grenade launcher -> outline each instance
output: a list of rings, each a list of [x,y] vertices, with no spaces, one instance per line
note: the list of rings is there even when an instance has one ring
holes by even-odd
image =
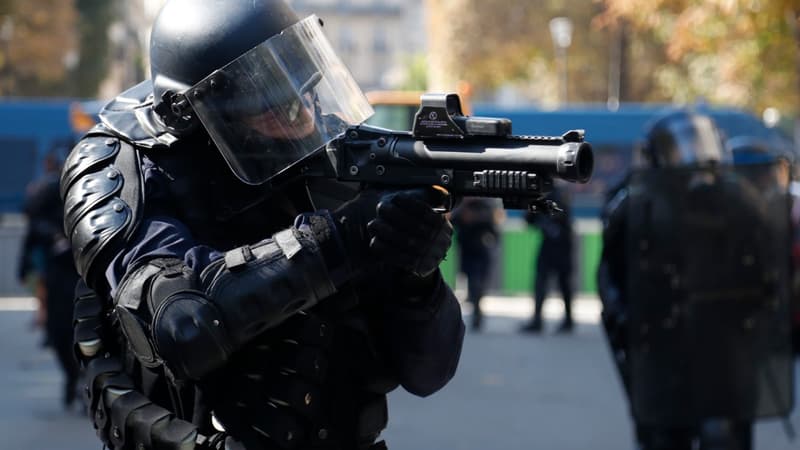
[[[555,178],[578,183],[587,183],[592,175],[594,160],[591,145],[584,141],[583,130],[571,130],[559,137],[543,136],[512,136],[510,119],[463,116],[458,94],[424,94],[411,132],[394,131],[366,125],[353,126],[327,146],[327,153],[338,181],[355,182],[372,186],[411,187],[432,185],[449,192],[452,200],[467,196],[501,198],[506,209],[524,209],[534,211],[550,212],[557,208],[547,197]]]

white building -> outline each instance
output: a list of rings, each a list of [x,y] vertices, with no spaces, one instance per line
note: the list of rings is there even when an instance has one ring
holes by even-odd
[[[425,52],[426,40],[423,6],[423,0],[288,0],[301,17],[314,13],[323,19],[325,32],[336,51],[350,69],[363,90],[394,87],[402,81],[411,56]]]
[[[311,14],[316,14],[323,19],[325,32],[337,52],[364,90],[383,88],[392,88],[403,82],[411,57],[425,52],[426,40],[423,7],[423,0],[287,0],[302,18]],[[147,58],[151,25],[165,0],[127,0],[123,3],[124,14],[109,30],[112,43],[117,50],[112,53],[118,59],[111,66],[111,72],[101,87],[101,98],[111,97],[136,82],[133,78],[139,76],[134,64],[138,53],[143,56],[144,75],[149,77],[149,66]]]
[[[99,98],[112,98],[120,92],[145,78],[149,77],[149,40],[152,24],[158,12],[167,0],[126,0],[120,3],[121,10],[121,17],[109,26],[108,34],[111,41],[111,50],[112,62],[109,66],[109,72],[106,78],[101,84],[98,92]]]

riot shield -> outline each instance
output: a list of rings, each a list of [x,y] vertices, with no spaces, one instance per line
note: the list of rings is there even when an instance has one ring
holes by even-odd
[[[630,301],[629,344],[632,413],[639,423],[660,426],[692,426],[707,418],[722,417],[740,420],[787,414],[792,408],[793,382],[790,330],[789,276],[790,268],[790,225],[788,188],[780,185],[773,164],[742,166],[720,166],[713,168],[643,170],[634,173],[630,179],[626,234],[627,286]]]

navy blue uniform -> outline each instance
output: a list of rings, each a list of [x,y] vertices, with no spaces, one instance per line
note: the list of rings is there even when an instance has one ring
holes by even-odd
[[[540,229],[542,238],[536,261],[536,270],[534,286],[534,313],[531,321],[525,329],[529,331],[537,331],[541,328],[542,316],[542,309],[547,293],[548,283],[551,275],[555,275],[563,298],[565,309],[565,314],[562,326],[562,331],[568,331],[572,326],[572,294],[571,277],[573,269],[573,236],[569,206],[565,197],[560,190],[555,189],[551,195],[551,199],[555,201],[563,211],[552,215],[534,214],[528,214],[526,218],[530,224]]]
[[[46,297],[42,299],[47,316],[44,324],[48,343],[53,349],[64,375],[63,401],[65,406],[70,406],[75,399],[77,383],[80,371],[72,352],[72,296],[78,277],[70,252],[70,247],[62,229],[63,215],[59,194],[58,177],[54,174],[48,174],[32,183],[25,201],[24,210],[28,222],[20,260],[19,279],[24,280],[31,272],[37,272]]]
[[[460,270],[466,275],[468,284],[467,295],[467,301],[471,303],[473,307],[472,325],[474,329],[480,328],[482,323],[482,313],[480,302],[486,291],[492,264],[493,256],[499,237],[495,216],[496,208],[491,199],[473,198],[468,198],[463,200],[461,204],[452,214],[452,222],[458,232],[456,236],[459,250]]]
[[[166,416],[174,439],[162,448],[180,448],[193,440],[213,449],[212,436],[223,436],[230,448],[321,448],[354,449],[381,448],[376,442],[388,419],[385,394],[399,386],[416,395],[427,396],[444,386],[456,371],[464,333],[458,302],[437,271],[422,282],[384,264],[370,265],[344,275],[346,245],[331,233],[332,214],[311,206],[305,181],[290,182],[279,189],[246,185],[236,180],[217,151],[205,141],[181,141],[168,145],[143,146],[100,125],[76,147],[62,179],[62,193],[66,194],[67,227],[78,244],[75,256],[84,279],[98,295],[111,320],[99,328],[85,297],[78,297],[76,343],[89,369],[90,403],[97,432],[110,446],[122,447],[135,433],[143,433],[155,449],[154,439],[163,439]],[[116,179],[122,171],[128,187],[138,169],[141,199],[119,187],[115,195],[87,197],[103,199],[93,207],[100,219],[81,210],[92,202],[78,199],[81,187]],[[80,163],[96,152],[99,158],[118,158],[114,164]],[[84,225],[111,224],[83,241]],[[124,152],[135,152],[138,167],[124,169]],[[98,351],[92,338],[101,327],[109,336]],[[128,433],[115,433],[113,408],[118,406],[117,421],[128,425]],[[98,362],[97,356],[108,350],[115,363]],[[98,418],[97,410],[111,409],[111,421]],[[114,220],[130,211],[135,221]],[[110,345],[114,338],[123,340],[121,346]],[[109,392],[124,392],[117,401]],[[130,426],[134,417],[145,425]]]

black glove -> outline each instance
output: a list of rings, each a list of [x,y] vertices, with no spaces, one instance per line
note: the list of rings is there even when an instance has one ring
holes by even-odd
[[[434,211],[433,208],[443,206],[449,199],[449,194],[432,188],[393,192],[382,197],[377,207],[377,218],[368,223],[368,231],[371,237],[370,245],[371,251],[387,264],[424,279],[433,274],[445,257],[451,243],[453,227],[444,215]]]
[[[435,212],[432,208],[442,206],[449,201],[449,194],[432,188],[422,188],[397,191],[384,191],[366,190],[337,210],[333,215],[339,232],[347,248],[354,267],[379,261],[421,278],[432,275],[445,256],[451,244],[453,227],[443,214]]]
[[[335,229],[342,242],[352,271],[357,273],[358,269],[375,262],[370,253],[369,246],[370,237],[367,230],[367,224],[377,216],[377,204],[385,192],[371,189],[367,189],[362,191],[353,199],[345,203],[331,214],[335,223]]]

